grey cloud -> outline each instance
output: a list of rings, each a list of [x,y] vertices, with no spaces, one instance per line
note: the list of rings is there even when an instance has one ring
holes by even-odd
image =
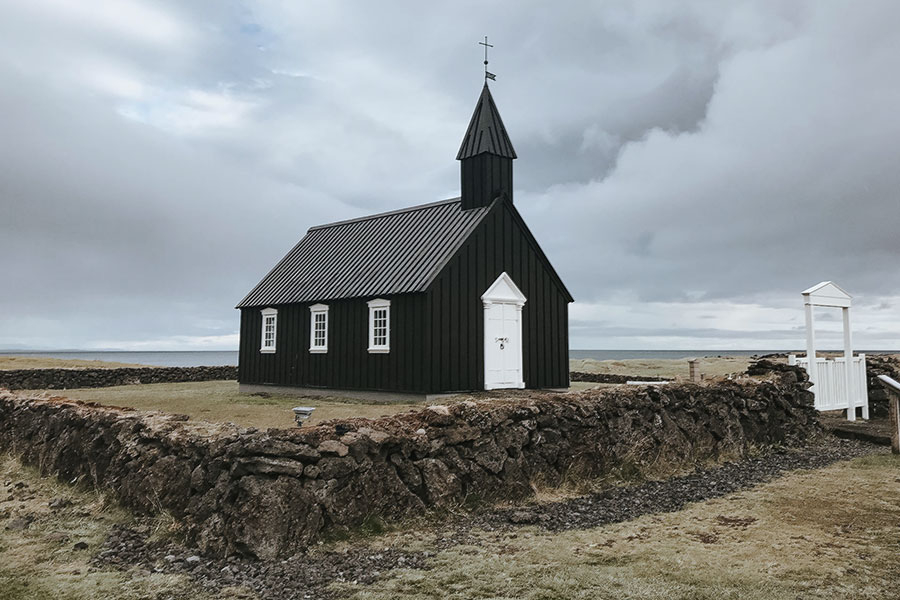
[[[487,32],[493,42],[494,93],[516,149],[516,203],[578,301],[604,302],[626,293],[640,301],[759,301],[785,297],[823,279],[836,279],[856,296],[861,311],[876,296],[882,313],[893,305],[880,297],[900,296],[896,278],[900,123],[894,116],[900,89],[893,74],[900,45],[892,27],[900,9],[890,1],[846,5],[797,0],[786,2],[517,3],[510,5],[394,3],[137,3],[153,17],[124,26],[35,8],[39,3],[9,4],[0,27],[0,266],[6,286],[0,300],[0,347],[18,344],[83,345],[97,341],[234,334],[237,314],[231,307],[312,224],[454,196],[459,185],[455,153],[480,86],[480,48],[474,43]],[[573,321],[573,333],[602,346],[604,336],[639,335],[740,338],[742,332],[648,324],[649,333]],[[787,340],[783,332],[765,330],[754,334]]]

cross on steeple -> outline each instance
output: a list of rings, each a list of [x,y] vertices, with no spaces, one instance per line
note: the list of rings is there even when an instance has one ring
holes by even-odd
[[[485,76],[485,80],[489,79],[494,80],[496,79],[496,74],[491,73],[487,70],[488,60],[488,48],[494,46],[488,43],[488,38],[486,35],[483,42],[479,42],[477,43],[484,46],[484,62]]]

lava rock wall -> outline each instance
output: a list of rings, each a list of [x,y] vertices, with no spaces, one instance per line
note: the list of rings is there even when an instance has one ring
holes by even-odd
[[[101,368],[66,368],[0,370],[0,386],[11,390],[30,389],[69,389],[89,387],[104,387],[134,384],[207,381],[216,380],[237,380],[237,366],[200,366],[196,367],[169,367]]]
[[[889,414],[889,395],[878,378],[879,375],[886,375],[900,382],[900,363],[894,355],[888,355],[866,354],[866,363],[868,394],[870,413],[871,418],[886,418]]]
[[[804,372],[797,367],[755,379],[697,384],[615,388],[577,393],[469,401],[432,407],[383,418],[331,421],[315,427],[265,431],[189,420],[182,416],[140,412],[79,403],[60,398],[33,398],[0,391],[0,446],[46,473],[111,491],[121,503],[139,513],[169,512],[183,524],[188,540],[210,556],[238,554],[268,558],[291,555],[330,530],[354,528],[375,515],[390,520],[420,514],[430,507],[458,504],[473,494],[484,500],[524,497],[533,493],[532,482],[555,485],[570,477],[594,477],[628,465],[642,468],[687,466],[716,458],[735,457],[760,446],[798,444],[820,431]]]
[[[672,381],[672,378],[652,376],[624,375],[620,374],[598,373],[590,373],[586,372],[572,371],[570,374],[570,381],[577,382],[584,382],[614,384],[624,384],[630,381],[635,381],[648,382],[646,381],[659,382]]]

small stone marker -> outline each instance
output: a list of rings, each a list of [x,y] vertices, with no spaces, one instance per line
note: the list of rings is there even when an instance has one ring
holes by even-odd
[[[315,407],[301,406],[293,407],[292,411],[294,414],[297,425],[301,427],[305,420],[309,419],[312,413],[315,409]]]

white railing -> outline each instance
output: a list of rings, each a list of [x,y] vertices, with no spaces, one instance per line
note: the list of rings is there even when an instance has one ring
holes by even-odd
[[[865,354],[860,354],[853,357],[851,363],[850,382],[850,394],[847,390],[846,367],[846,361],[843,357],[835,358],[817,357],[815,362],[816,374],[811,373],[808,358],[789,355],[789,364],[803,366],[810,375],[810,379],[816,381],[811,390],[815,396],[815,408],[821,411],[840,410],[850,408],[862,407],[863,418],[868,420],[868,399]]]

